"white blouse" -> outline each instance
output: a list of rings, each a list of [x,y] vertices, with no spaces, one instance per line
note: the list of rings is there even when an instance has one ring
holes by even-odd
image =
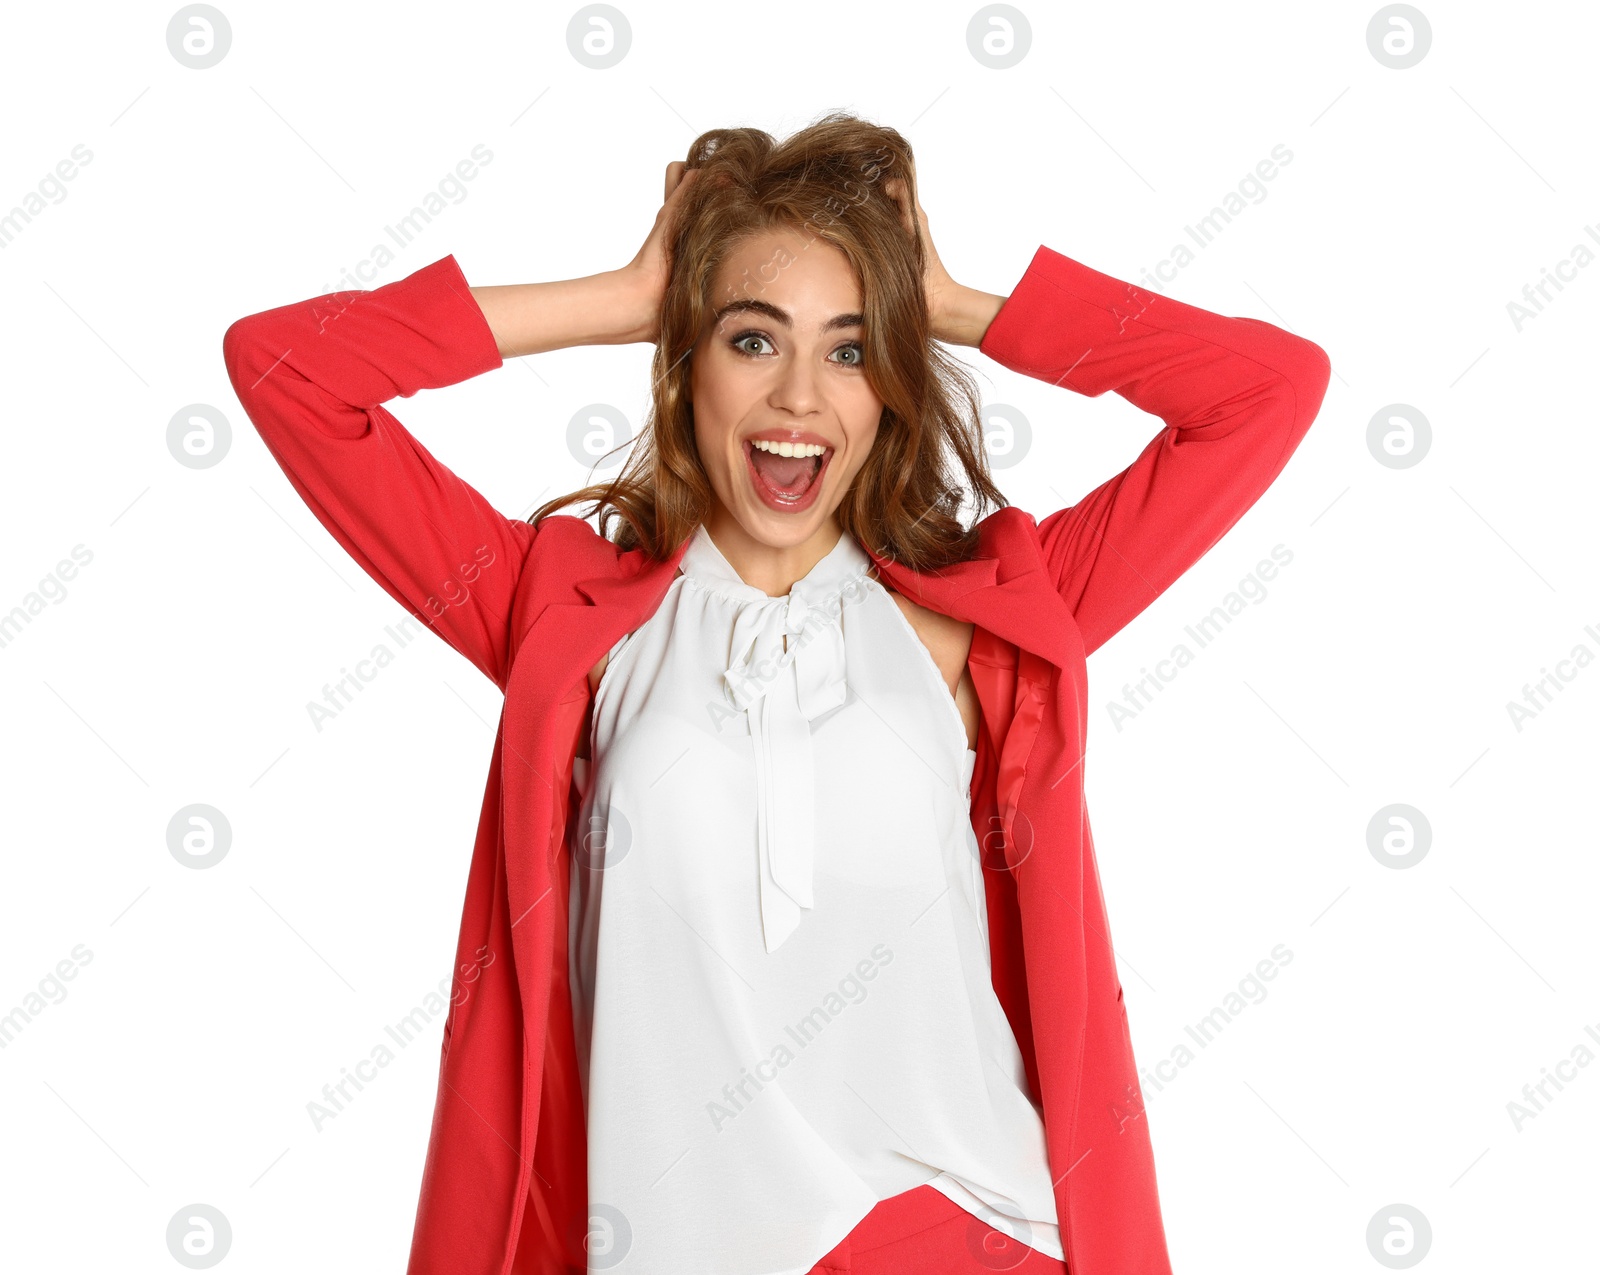
[[[930,654],[887,591],[866,573],[872,561],[848,534],[784,597],[772,598],[742,580],[700,526],[658,610],[612,649],[594,704],[589,758],[574,767],[582,797],[571,877],[569,962],[578,1053],[587,1113],[591,1272],[618,1265],[662,1275],[804,1275],[882,1200],[927,1182],[988,1225],[1063,1260],[1040,1111],[1029,1098],[1020,1050],[991,983],[983,871],[969,813],[974,756],[954,701]]]

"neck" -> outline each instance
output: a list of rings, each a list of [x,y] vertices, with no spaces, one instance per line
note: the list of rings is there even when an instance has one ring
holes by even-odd
[[[837,545],[843,529],[831,513],[814,533],[798,544],[787,546],[775,546],[753,538],[720,503],[706,520],[706,530],[718,549],[745,582],[772,597],[782,597]]]

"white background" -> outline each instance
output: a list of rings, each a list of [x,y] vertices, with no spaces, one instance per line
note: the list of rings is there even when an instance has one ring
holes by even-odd
[[[238,407],[220,357],[223,330],[242,315],[328,291],[479,142],[494,158],[374,285],[454,253],[473,284],[566,278],[623,265],[649,231],[666,166],[705,128],[752,123],[781,136],[836,106],[898,128],[912,141],[935,244],[960,282],[1006,294],[1042,243],[1121,279],[1138,280],[1280,142],[1293,162],[1164,290],[1189,304],[1278,323],[1326,348],[1335,373],[1320,417],[1274,487],[1197,566],[1091,659],[1090,806],[1140,1068],[1150,1070],[1279,943],[1293,961],[1192,1063],[1145,1097],[1175,1270],[1245,1272],[1381,1270],[1365,1239],[1373,1214],[1396,1202],[1421,1210],[1433,1229],[1424,1271],[1570,1270],[1590,1264],[1600,1064],[1586,1067],[1519,1129],[1506,1108],[1600,1026],[1593,801],[1598,663],[1518,731],[1505,706],[1580,643],[1599,656],[1593,374],[1600,264],[1589,265],[1518,332],[1506,307],[1600,225],[1593,69],[1600,20],[1592,6],[1425,4],[1432,49],[1409,70],[1380,65],[1365,37],[1377,4],[1025,5],[1033,45],[1011,70],[981,66],[965,41],[976,5],[694,6],[626,3],[630,53],[608,71],[579,65],[564,35],[575,6],[224,4],[233,46],[214,68],[190,70],[167,50],[167,6],[12,7],[0,56],[0,214],[83,144],[93,159],[0,253],[6,435],[0,613],[20,604],[77,544],[93,559],[0,653],[5,792],[0,1014],[20,1005],[79,944],[93,957],[0,1051],[0,1215],[8,1270],[168,1271],[167,1220],[195,1201],[221,1209],[235,1235],[225,1270],[403,1270],[433,1103],[441,1019],[319,1132],[306,1108],[448,975],[500,695],[459,656],[424,634],[319,733],[305,707],[404,615],[303,508]],[[586,478],[564,444],[571,413],[597,400],[642,418],[650,348],[557,351],[392,407],[426,445],[512,517]],[[968,352],[990,401],[1017,405],[1034,425],[1031,453],[999,478],[1012,502],[1041,517],[1121,469],[1160,426],[1114,396],[1089,401]],[[1280,543],[1294,555],[1266,592],[1120,732],[1105,708]],[[192,871],[167,852],[167,821],[196,801],[225,812],[234,842],[216,868]],[[167,451],[168,420],[193,402],[216,406],[233,428],[222,463],[191,470]],[[1368,853],[1367,822],[1391,802],[1424,812],[1433,844],[1417,866],[1397,871]],[[1392,402],[1422,411],[1434,438],[1421,464],[1389,469],[1367,449],[1368,420]]]

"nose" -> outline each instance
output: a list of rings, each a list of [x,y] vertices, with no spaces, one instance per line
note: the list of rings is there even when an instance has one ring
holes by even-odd
[[[769,406],[796,416],[808,416],[821,410],[823,399],[819,372],[808,355],[786,359],[778,372],[776,380],[769,395]]]

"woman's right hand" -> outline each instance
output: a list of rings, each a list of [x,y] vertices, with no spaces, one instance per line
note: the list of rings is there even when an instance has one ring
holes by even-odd
[[[660,309],[670,271],[668,246],[675,218],[686,192],[701,170],[689,170],[685,161],[673,161],[667,165],[663,203],[657,213],[653,227],[633,260],[618,273],[626,282],[626,290],[633,312],[631,330],[633,340],[653,342],[657,339]]]

